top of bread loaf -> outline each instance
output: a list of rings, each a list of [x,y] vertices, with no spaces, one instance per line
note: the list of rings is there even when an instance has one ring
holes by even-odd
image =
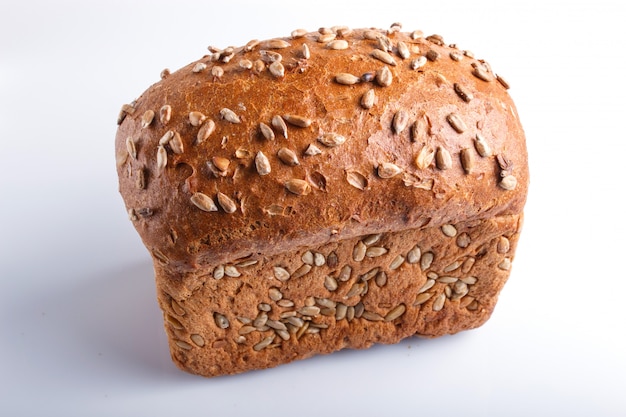
[[[302,246],[312,246],[359,235],[446,224],[521,212],[526,198],[528,177],[524,132],[503,78],[494,74],[488,64],[435,35],[424,37],[421,32],[404,33],[396,24],[390,30],[331,28],[308,33],[299,29],[286,38],[250,42],[241,48],[209,49],[211,53],[173,73],[165,70],[161,79],[119,113],[116,151],[120,188],[132,221],[155,259],[167,267],[182,271],[262,254],[267,256]]]

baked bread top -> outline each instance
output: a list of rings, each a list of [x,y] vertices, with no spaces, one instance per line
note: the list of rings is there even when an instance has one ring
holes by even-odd
[[[331,28],[314,32],[294,31],[290,37],[250,42],[241,48],[211,49],[209,54],[175,72],[163,71],[162,79],[119,112],[116,153],[121,192],[134,225],[155,259],[164,266],[181,272],[262,254],[267,257],[300,246],[310,246],[366,234],[445,225],[522,212],[528,185],[527,157],[524,134],[506,82],[486,62],[434,35],[425,37],[421,32],[402,32],[396,24],[390,30]]]

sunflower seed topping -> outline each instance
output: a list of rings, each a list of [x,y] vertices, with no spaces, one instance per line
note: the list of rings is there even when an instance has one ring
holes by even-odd
[[[222,108],[220,111],[220,116],[225,120],[231,123],[232,123],[236,124],[241,123],[240,117],[235,114],[235,112],[227,108]]]
[[[325,278],[324,285],[327,290],[333,292],[331,291],[335,291],[338,287],[338,284],[336,279],[334,277],[330,276],[326,276]]]
[[[382,162],[378,167],[377,172],[379,177],[384,179],[391,178],[397,175],[402,172],[402,169],[396,165],[392,163],[386,162]]]
[[[336,133],[325,133],[317,138],[318,141],[326,146],[331,147],[333,147],[338,146],[342,144],[346,141],[345,137]]]
[[[386,66],[376,72],[376,78],[375,76],[376,81],[380,86],[385,87],[389,86],[392,84],[393,78],[392,74],[389,68]]]
[[[225,274],[225,270],[224,265],[217,265],[219,266],[215,267],[212,273],[214,279],[219,280],[223,278]]]
[[[336,34],[332,33],[323,33],[318,36],[317,41],[317,42],[322,43],[328,43],[332,41],[336,38]]]
[[[415,303],[414,301],[413,305],[416,306],[423,304],[431,298],[433,294],[431,293],[423,292],[425,293],[420,293],[416,298]]]
[[[195,206],[204,211],[209,212],[213,212],[218,210],[218,209],[213,200],[208,196],[199,192],[197,192],[192,195],[190,200]]]
[[[452,160],[450,154],[446,149],[439,145],[436,152],[435,157],[437,167],[441,170],[445,170],[450,168],[452,164]]]
[[[368,182],[365,176],[364,176],[358,172],[354,171],[350,171],[346,173],[346,178],[349,184],[356,188],[361,190],[365,190],[367,188]]]
[[[132,137],[128,136],[126,140],[126,148],[128,153],[131,157],[132,159],[136,160],[137,158],[137,152],[135,143]]]
[[[285,69],[281,62],[276,61],[271,64],[270,63],[269,70],[270,72],[274,77],[279,78],[284,77],[285,73]]]
[[[276,336],[275,334],[272,334],[253,346],[253,349],[258,352],[264,349],[270,345],[273,341]]]
[[[215,130],[216,125],[214,121],[210,119],[207,119],[202,125],[199,130],[197,134],[195,143],[196,145],[201,143],[208,139],[210,136]]]
[[[464,55],[458,52],[450,52],[450,54],[449,55],[452,60],[458,62],[462,60]]]
[[[291,34],[292,39],[295,39],[300,38],[305,36],[308,30],[300,28],[292,31]]]
[[[361,81],[360,78],[352,74],[346,73],[340,73],[335,76],[335,81],[340,84],[345,85],[353,85],[358,83]]]
[[[184,151],[184,147],[181,136],[177,131],[173,132],[173,133],[172,137],[169,142],[169,145],[172,150],[175,154],[182,154]]]
[[[414,246],[407,254],[407,262],[410,264],[415,264],[419,262],[420,262],[421,254],[421,250],[418,246]]]
[[[301,53],[303,58],[305,59],[309,59],[310,57],[310,50],[307,44],[303,44],[302,47]]]
[[[432,306],[433,311],[439,311],[443,308],[446,298],[445,294],[441,293],[443,294],[439,294],[435,299]]]
[[[286,124],[284,120],[280,115],[277,115],[272,118],[271,123],[273,127],[287,139],[288,137],[287,128]]]
[[[206,120],[206,116],[202,113],[197,111],[193,111],[189,113],[189,120],[192,126],[197,127],[201,125]]]
[[[285,188],[290,192],[297,195],[305,195],[309,194],[311,190],[311,186],[305,180],[295,179],[291,179],[286,181],[285,182]]]
[[[501,254],[505,254],[509,252],[510,248],[510,243],[509,239],[504,236],[501,236],[497,244],[497,252]]]
[[[467,131],[467,127],[461,118],[457,113],[450,113],[447,117],[448,122],[454,130],[458,133],[463,133],[466,129]]]
[[[434,259],[434,254],[431,252],[427,252],[422,255],[420,262],[420,266],[423,271],[427,270],[431,266]]]
[[[457,231],[456,227],[450,224],[446,224],[442,226],[441,225],[441,230],[444,235],[449,237],[453,237],[457,235]]]
[[[474,141],[474,145],[476,149],[476,150],[481,157],[488,157],[492,155],[491,150],[488,144],[483,136],[479,133],[477,133],[475,138]]]
[[[424,66],[427,62],[427,58],[423,56],[421,56],[411,61],[410,67],[412,70],[416,70]]]
[[[261,133],[266,140],[273,140],[275,139],[275,135],[272,129],[266,124],[262,122],[259,125],[259,129]]]
[[[466,102],[470,102],[473,98],[473,94],[467,89],[465,87],[458,83],[454,83],[454,89],[457,94],[462,100]]]
[[[284,40],[280,39],[273,39],[263,43],[262,47],[269,49],[283,49],[288,47],[292,45],[288,42]]]
[[[435,151],[426,146],[424,146],[420,151],[416,157],[415,162],[418,168],[423,169],[430,166],[435,156]]]
[[[291,277],[289,273],[285,268],[276,266],[273,269],[274,274],[275,278],[279,280],[280,281],[286,281]]]
[[[159,113],[160,121],[163,125],[166,125],[170,121],[172,113],[172,109],[170,105],[165,105],[160,108],[160,109]]]
[[[148,110],[142,115],[141,122],[141,127],[143,128],[147,128],[152,122],[154,118],[155,114],[153,110]]]
[[[396,112],[393,118],[392,125],[393,131],[397,134],[402,133],[407,126],[409,121],[409,117],[407,112],[403,110],[398,110],[400,111]]]
[[[400,40],[397,44],[397,51],[399,56],[403,59],[408,59],[410,56],[410,51],[406,43]]]
[[[117,124],[119,125],[123,122],[127,115],[132,115],[136,110],[134,106],[130,104],[123,104],[117,118]]]
[[[505,190],[513,190],[515,189],[517,184],[517,180],[515,176],[511,175],[506,175],[508,176],[503,177],[499,184],[499,186]]]
[[[368,247],[366,251],[366,256],[370,258],[378,257],[386,254],[388,251],[386,248],[382,247]]]
[[[167,152],[164,146],[160,145],[159,145],[157,149],[157,167],[159,171],[162,171],[167,165]]]
[[[218,66],[214,66],[211,70],[211,75],[215,78],[213,79],[218,79],[222,77],[224,74],[224,70],[222,67]]]
[[[396,66],[397,64],[394,58],[388,53],[380,49],[374,49],[371,54],[371,56],[389,65]]]
[[[369,89],[369,90],[365,92],[361,98],[360,103],[363,108],[368,109],[372,108],[373,107],[375,103],[376,97],[374,89]]]
[[[466,174],[471,174],[472,169],[474,164],[473,159],[473,153],[467,148],[465,148],[460,151],[460,156],[461,164],[463,169]]]
[[[309,156],[313,156],[321,154],[323,152],[314,144],[309,144],[309,145],[305,151],[305,155]]]
[[[334,40],[330,42],[326,45],[327,48],[333,50],[344,50],[348,48],[349,46],[348,42],[346,40],[340,39],[342,40]]]
[[[462,248],[466,248],[470,245],[471,241],[469,234],[465,232],[460,234],[457,238],[456,243],[458,247]]]
[[[218,192],[217,197],[217,199],[219,204],[226,213],[232,213],[236,211],[237,207],[236,203],[230,198],[222,192]]]
[[[271,167],[268,159],[264,153],[260,151],[256,154],[255,161],[255,165],[258,173],[263,176],[269,174],[271,171]]]
[[[397,255],[394,259],[389,266],[390,271],[391,270],[395,270],[397,269],[404,263],[405,259],[402,255]]]
[[[295,166],[299,165],[299,161],[296,154],[291,150],[287,148],[281,148],[278,152],[277,154],[280,160],[284,163],[289,166]]]
[[[310,119],[301,116],[293,115],[284,115],[283,118],[286,122],[292,125],[299,127],[305,128],[310,126],[312,122]]]
[[[229,328],[230,324],[228,320],[224,315],[217,313],[214,314],[214,319],[216,324],[220,329],[224,329]]]
[[[190,344],[184,341],[180,340],[175,340],[175,344],[182,349],[189,350],[193,348]]]
[[[436,51],[431,49],[429,50],[428,50],[425,56],[429,61],[435,61],[439,58],[440,54]]]
[[[367,249],[366,245],[361,241],[359,241],[355,246],[353,250],[353,260],[357,262],[361,262],[365,257]]]
[[[473,75],[481,80],[488,82],[492,81],[493,79],[492,75],[491,75],[485,67],[481,65],[476,65],[472,71]]]
[[[404,304],[400,304],[394,308],[387,313],[384,318],[385,321],[388,322],[392,321],[400,317],[404,314],[406,310],[406,306]]]

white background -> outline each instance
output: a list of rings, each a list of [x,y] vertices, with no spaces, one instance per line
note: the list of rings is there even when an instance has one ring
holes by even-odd
[[[146,1],[53,2],[5,1],[0,4],[0,412],[7,416],[247,416],[251,415],[436,416],[626,416],[626,294],[624,205],[626,144],[625,27],[618,1],[450,1],[412,0],[275,2],[271,0],[210,2]],[[180,372],[170,360],[155,293],[150,259],[127,217],[117,187],[113,146],[118,110],[158,79],[162,68],[176,69],[205,54],[207,45],[241,45],[253,38],[287,36],[293,29],[340,25],[387,28],[399,20],[406,30],[421,29],[428,34],[436,33],[485,59],[508,80],[527,134],[532,179],[524,229],[511,276],[491,320],[480,329],[434,340],[409,339],[395,346],[379,346],[366,351],[347,351],[241,376],[205,379]]]

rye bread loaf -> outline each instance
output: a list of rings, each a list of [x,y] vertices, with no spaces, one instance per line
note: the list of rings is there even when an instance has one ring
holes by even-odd
[[[474,328],[486,322],[493,310],[499,293],[509,275],[521,224],[528,183],[528,168],[524,134],[506,82],[485,62],[434,35],[425,37],[418,31],[404,34],[396,24],[390,30],[323,28],[316,32],[294,31],[291,37],[249,42],[245,47],[209,48],[211,53],[175,72],[164,71],[160,80],[120,112],[115,146],[120,190],[133,223],[153,258],[159,304],[163,312],[173,360],[180,368],[199,375],[213,376],[263,368],[345,348],[365,348],[375,343],[393,343],[413,335],[432,337]]]

